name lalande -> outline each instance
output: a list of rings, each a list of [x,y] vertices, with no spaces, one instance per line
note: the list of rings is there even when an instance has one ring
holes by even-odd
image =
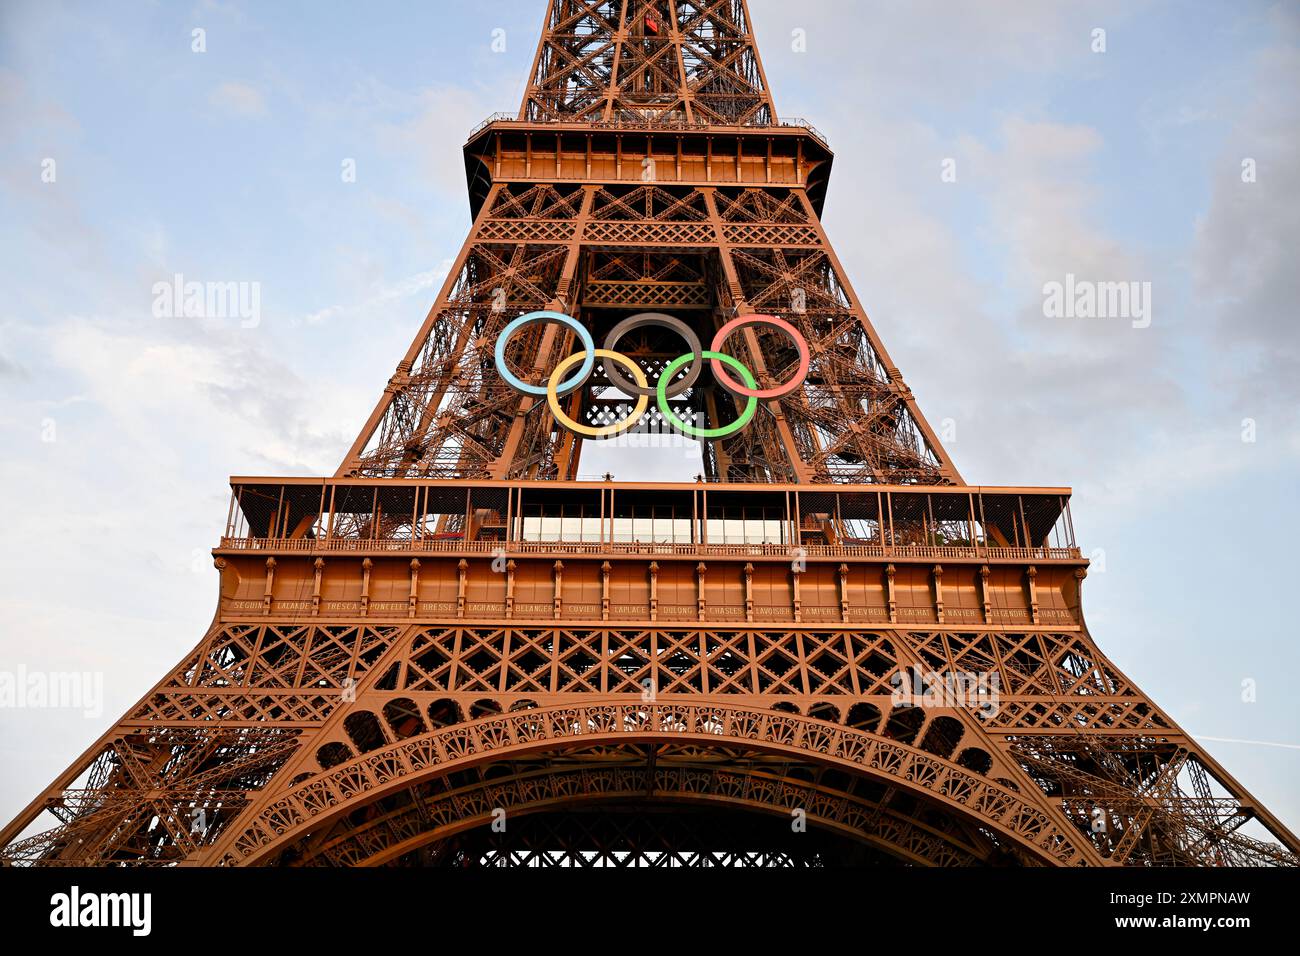
[[[155,318],[200,318],[217,319],[238,318],[242,328],[256,327],[260,322],[260,282],[240,281],[214,282],[186,281],[183,274],[177,273],[169,281],[160,281],[153,284],[151,291],[153,296],[152,313]]]

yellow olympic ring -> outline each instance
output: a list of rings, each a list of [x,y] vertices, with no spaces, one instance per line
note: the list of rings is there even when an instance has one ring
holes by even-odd
[[[631,428],[638,422],[648,406],[649,395],[640,395],[632,412],[620,422],[598,428],[577,423],[567,416],[561,408],[558,399],[558,385],[568,369],[587,358],[586,354],[579,352],[567,357],[556,366],[547,384],[546,396],[549,407],[556,421],[571,431],[584,437],[599,438],[618,434]],[[644,389],[648,386],[646,376],[640,367],[626,355],[606,349],[594,349],[594,356],[611,360],[625,367],[639,386]]]

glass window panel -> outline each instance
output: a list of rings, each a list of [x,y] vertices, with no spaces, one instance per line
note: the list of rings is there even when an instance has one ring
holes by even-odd
[[[691,543],[691,520],[688,518],[677,518],[673,520],[674,532],[674,541],[677,543]]]

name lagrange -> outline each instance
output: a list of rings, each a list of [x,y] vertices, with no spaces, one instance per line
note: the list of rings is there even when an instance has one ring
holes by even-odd
[[[74,884],[67,893],[56,893],[51,898],[50,924],[55,927],[130,927],[134,936],[148,936],[151,931],[151,893],[108,893],[82,892]]]

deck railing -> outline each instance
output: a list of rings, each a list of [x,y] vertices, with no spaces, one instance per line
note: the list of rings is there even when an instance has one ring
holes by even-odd
[[[801,546],[772,543],[707,543],[599,542],[462,540],[441,538],[272,538],[222,537],[220,550],[237,551],[322,553],[339,552],[393,552],[423,554],[547,555],[600,556],[606,555],[714,557],[847,558],[1047,561],[1082,559],[1078,547],[1014,547],[943,545],[888,545],[880,543],[841,545],[806,544]]]
[[[496,123],[532,126],[543,125],[571,125],[588,127],[594,130],[703,130],[722,126],[727,129],[747,129],[760,130],[770,126],[803,129],[824,145],[830,146],[824,134],[805,119],[795,117],[783,118],[776,124],[738,126],[734,127],[697,121],[657,119],[653,120],[612,119],[608,120],[584,120],[579,118],[549,119],[519,119],[515,113],[499,112],[488,116],[471,130],[466,139],[471,139],[488,126]]]

